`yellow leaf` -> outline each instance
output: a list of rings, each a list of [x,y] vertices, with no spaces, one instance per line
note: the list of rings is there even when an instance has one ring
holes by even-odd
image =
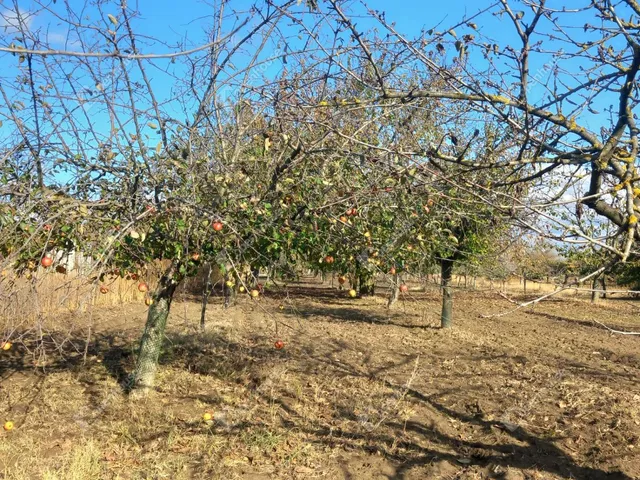
[[[157,129],[158,127],[158,125],[157,124],[153,122],[150,122],[149,121],[148,126],[153,129]]]
[[[160,154],[162,149],[162,143],[160,140],[157,145],[155,150],[156,152],[156,154]]]
[[[108,14],[108,17],[111,23],[116,26],[118,25],[118,21],[114,15],[110,14]]]
[[[272,143],[270,139],[271,138],[266,137],[264,141],[264,151],[267,152],[268,152],[270,147]]]
[[[131,238],[136,239],[140,238],[140,234],[136,231],[135,230],[131,230],[129,234]]]

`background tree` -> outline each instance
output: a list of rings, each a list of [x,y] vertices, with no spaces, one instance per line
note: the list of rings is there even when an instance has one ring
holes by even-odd
[[[409,39],[384,20],[383,16],[374,14],[395,42],[386,43],[396,56],[406,59],[403,69],[414,72],[427,72],[442,79],[446,87],[437,90],[421,84],[415,74],[405,86],[394,85],[383,77],[373,78],[369,87],[377,90],[380,99],[397,99],[411,106],[423,98],[437,99],[443,102],[461,102],[468,106],[469,115],[488,114],[502,122],[502,128],[495,132],[495,138],[510,138],[512,155],[503,155],[498,151],[490,151],[480,160],[463,160],[445,153],[437,146],[424,149],[425,154],[472,171],[479,168],[496,170],[498,179],[492,186],[521,183],[529,185],[526,201],[516,198],[516,206],[536,214],[537,221],[527,227],[548,238],[581,244],[595,244],[609,253],[613,261],[626,261],[634,251],[638,225],[635,211],[639,189],[635,185],[638,150],[636,121],[633,112],[637,105],[637,77],[640,66],[640,48],[637,40],[639,7],[635,1],[593,2],[582,9],[581,17],[568,10],[556,10],[545,1],[529,4],[502,0],[485,14],[493,14],[512,24],[519,45],[506,45],[488,36],[487,31],[478,27],[484,17],[479,15],[446,31],[430,31],[416,38]],[[557,215],[557,205],[569,204],[586,206],[617,229],[614,239],[606,241]],[[580,192],[576,197],[566,195],[573,187]],[[516,83],[507,78],[515,71],[519,77]],[[597,277],[609,263],[592,274]]]

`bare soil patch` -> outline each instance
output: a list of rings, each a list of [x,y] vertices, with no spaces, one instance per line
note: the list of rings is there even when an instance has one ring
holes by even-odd
[[[269,291],[256,302],[242,297],[234,307],[224,311],[215,297],[209,307],[207,334],[198,334],[199,304],[194,300],[174,303],[157,389],[145,403],[131,403],[123,392],[145,316],[144,305],[112,307],[93,312],[91,345],[86,364],[81,360],[87,331],[75,329],[70,340],[64,326],[87,325],[76,318],[59,318],[59,333],[51,333],[47,358],[31,356],[26,343],[0,355],[0,420],[14,420],[16,429],[0,434],[0,479],[66,478],[392,479],[640,479],[640,337],[612,335],[593,320],[621,330],[640,330],[639,304],[619,300],[597,305],[565,297],[495,318],[480,318],[481,314],[502,312],[514,307],[501,297],[485,294],[457,293],[454,330],[438,329],[439,294],[411,292],[389,312],[382,297],[351,300],[342,292],[310,281],[289,287],[287,291]],[[204,411],[215,413],[211,425],[201,420]],[[272,347],[277,338],[286,342],[282,351]]]

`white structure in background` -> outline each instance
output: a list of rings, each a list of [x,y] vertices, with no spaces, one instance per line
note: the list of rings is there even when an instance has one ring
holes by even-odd
[[[56,267],[60,266],[65,268],[68,273],[75,271],[79,273],[86,273],[93,268],[93,258],[86,256],[81,252],[77,251],[57,251],[54,255],[54,266]]]

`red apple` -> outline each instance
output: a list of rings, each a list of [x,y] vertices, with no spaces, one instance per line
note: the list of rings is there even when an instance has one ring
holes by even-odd
[[[397,271],[395,267],[391,267],[390,271],[388,272],[392,275],[395,275]]]
[[[217,221],[212,224],[213,229],[218,232],[222,230],[223,228],[223,224],[219,221]]]
[[[148,286],[146,283],[142,282],[138,284],[138,291],[143,293],[148,291]]]
[[[107,294],[109,292],[109,288],[105,286],[101,286],[100,288],[100,292],[103,294]]]
[[[41,265],[45,268],[46,268],[50,267],[53,263],[53,258],[50,256],[52,255],[46,254],[41,260]]]
[[[338,279],[339,284],[343,285],[344,284],[346,283],[346,277],[344,276],[339,276]]]
[[[408,292],[409,289],[407,285],[405,284],[401,284],[399,287],[400,292],[404,293]]]
[[[279,350],[283,348],[284,348],[285,345],[283,341],[282,340],[278,340],[274,343],[274,347]]]

